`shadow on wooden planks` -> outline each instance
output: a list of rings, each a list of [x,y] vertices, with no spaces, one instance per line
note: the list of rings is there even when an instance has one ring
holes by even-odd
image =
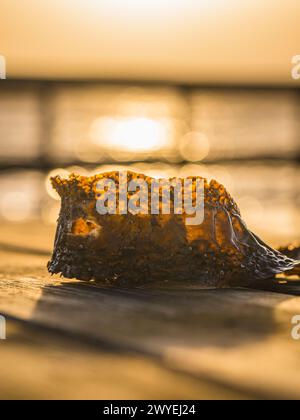
[[[139,288],[133,289],[106,287],[78,281],[65,283],[62,281],[60,285],[46,285],[42,290],[42,295],[37,304],[31,320],[50,324],[58,329],[79,334],[90,339],[98,339],[122,347],[159,355],[166,347],[181,346],[200,347],[198,346],[229,348],[266,339],[269,335],[280,334],[282,324],[278,322],[276,308],[295,296],[295,289],[292,296],[290,291],[280,285],[260,286],[264,289],[229,289],[165,288]],[[273,293],[275,288],[278,293]]]
[[[43,324],[85,340],[103,343],[123,351],[132,351],[157,357],[171,368],[248,394],[258,398],[283,399],[300,398],[300,345],[291,339],[291,319],[295,311],[300,310],[300,301],[293,295],[258,290],[240,289],[207,290],[187,289],[115,289],[83,283],[63,282],[57,286],[46,285],[32,316],[32,321]]]

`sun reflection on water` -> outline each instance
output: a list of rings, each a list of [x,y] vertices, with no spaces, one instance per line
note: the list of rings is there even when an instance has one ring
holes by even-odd
[[[170,123],[163,119],[155,119],[144,117],[99,117],[92,123],[90,131],[90,137],[93,143],[108,150],[133,153],[150,152],[155,151],[168,146],[171,140],[171,130]]]

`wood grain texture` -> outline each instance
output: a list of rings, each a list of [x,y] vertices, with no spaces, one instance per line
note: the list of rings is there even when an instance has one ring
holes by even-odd
[[[114,352],[118,353],[118,363],[126,370],[127,363],[141,372],[135,383],[145,380],[149,375],[141,360],[146,364],[152,365],[162,377],[175,374],[174,370],[192,382],[182,386],[182,377],[171,378],[172,386],[169,393],[161,391],[161,398],[196,398],[189,384],[196,383],[199,388],[199,397],[233,397],[245,396],[259,398],[300,398],[300,342],[291,339],[292,317],[300,312],[300,299],[298,285],[263,286],[277,291],[240,289],[208,290],[194,288],[116,289],[51,277],[46,272],[45,266],[51,246],[51,229],[31,229],[30,241],[26,240],[29,230],[28,226],[10,227],[0,237],[0,313],[39,329],[47,338],[54,334],[64,339],[56,339],[66,360],[73,356],[68,339],[76,341],[77,345],[95,346],[92,351],[80,348],[81,361],[99,364],[99,372],[107,357],[114,364]],[[24,344],[24,333],[20,343],[5,342],[4,347],[0,342],[0,352],[5,354],[0,359],[1,372],[5,372],[6,358],[13,367],[15,359],[25,354],[32,362],[37,359],[36,374],[39,378],[46,362],[37,356],[40,344]],[[111,398],[109,392],[101,394],[110,399],[115,395],[133,398],[141,396],[158,398],[158,392],[152,392],[156,386],[154,380],[144,392],[120,393],[114,392],[111,380]],[[82,378],[87,390],[93,382],[75,363],[70,362],[64,371],[65,377],[72,377],[73,372],[79,382]],[[54,362],[49,364],[51,372],[44,373],[43,380],[49,376],[50,389],[54,383],[52,375],[58,375]],[[69,378],[61,395],[71,396]],[[13,352],[4,353],[5,346],[12,346]],[[33,383],[32,395],[42,395],[36,389]],[[133,363],[130,354],[140,355]],[[110,349],[103,357],[103,346]],[[115,380],[115,391],[120,388]],[[12,377],[18,378],[17,370]],[[2,394],[3,384],[0,388]]]
[[[9,320],[8,325],[8,340],[0,344],[0,369],[1,373],[0,390],[0,398],[12,399],[16,398],[27,399],[153,399],[177,399],[200,398],[211,399],[215,398],[226,399],[234,399],[249,398],[248,395],[189,375],[172,370],[156,359],[139,354],[119,350],[96,343],[92,344],[76,337],[60,334],[55,331]]]

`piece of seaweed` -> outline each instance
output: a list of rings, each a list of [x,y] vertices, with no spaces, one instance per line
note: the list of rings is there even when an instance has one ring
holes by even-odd
[[[204,180],[204,222],[198,225],[186,225],[186,214],[157,215],[149,214],[114,214],[100,215],[96,209],[96,185],[100,179],[112,179],[119,186],[119,172],[110,172],[91,177],[84,177],[72,174],[68,179],[63,179],[58,176],[52,179],[53,186],[59,194],[62,200],[53,255],[48,267],[50,273],[61,273],[64,277],[98,281],[113,284],[130,286],[169,281],[194,283],[207,287],[247,286],[260,280],[272,278],[277,274],[294,270],[300,262],[283,253],[268,246],[246,227],[237,205],[225,188],[217,182]],[[134,179],[144,179],[150,186],[152,178],[139,174],[128,172],[127,177],[128,182]]]

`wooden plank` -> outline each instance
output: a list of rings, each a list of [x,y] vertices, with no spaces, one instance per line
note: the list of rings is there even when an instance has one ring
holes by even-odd
[[[49,277],[45,269],[47,255],[36,254],[30,250],[28,254],[5,248],[0,253],[0,312],[30,323],[74,335],[85,342],[107,343],[120,350],[132,350],[159,358],[166,366],[196,377],[222,384],[249,395],[265,398],[300,398],[300,342],[291,339],[291,318],[300,312],[300,298],[292,295],[261,290],[243,290],[239,289],[223,290],[179,289],[138,289],[132,290],[108,288]],[[37,246],[32,239],[30,248]]]
[[[116,290],[84,285],[70,281],[56,281],[36,276],[35,278],[11,276],[1,280],[0,295],[1,295],[0,312],[36,324],[75,334],[85,339],[109,343],[121,349],[127,349],[158,356],[170,366],[235,387],[246,392],[256,393],[260,396],[300,397],[300,381],[298,372],[300,367],[300,343],[291,340],[291,317],[300,312],[300,299],[267,292],[240,290],[205,291],[201,290]]]
[[[173,371],[163,365],[158,360],[148,357],[101,346],[88,344],[69,336],[67,337],[46,329],[33,328],[18,322],[8,321],[8,340],[0,343],[0,370],[1,374],[0,389],[0,399],[160,399],[215,399],[246,399],[250,396],[187,375]]]

